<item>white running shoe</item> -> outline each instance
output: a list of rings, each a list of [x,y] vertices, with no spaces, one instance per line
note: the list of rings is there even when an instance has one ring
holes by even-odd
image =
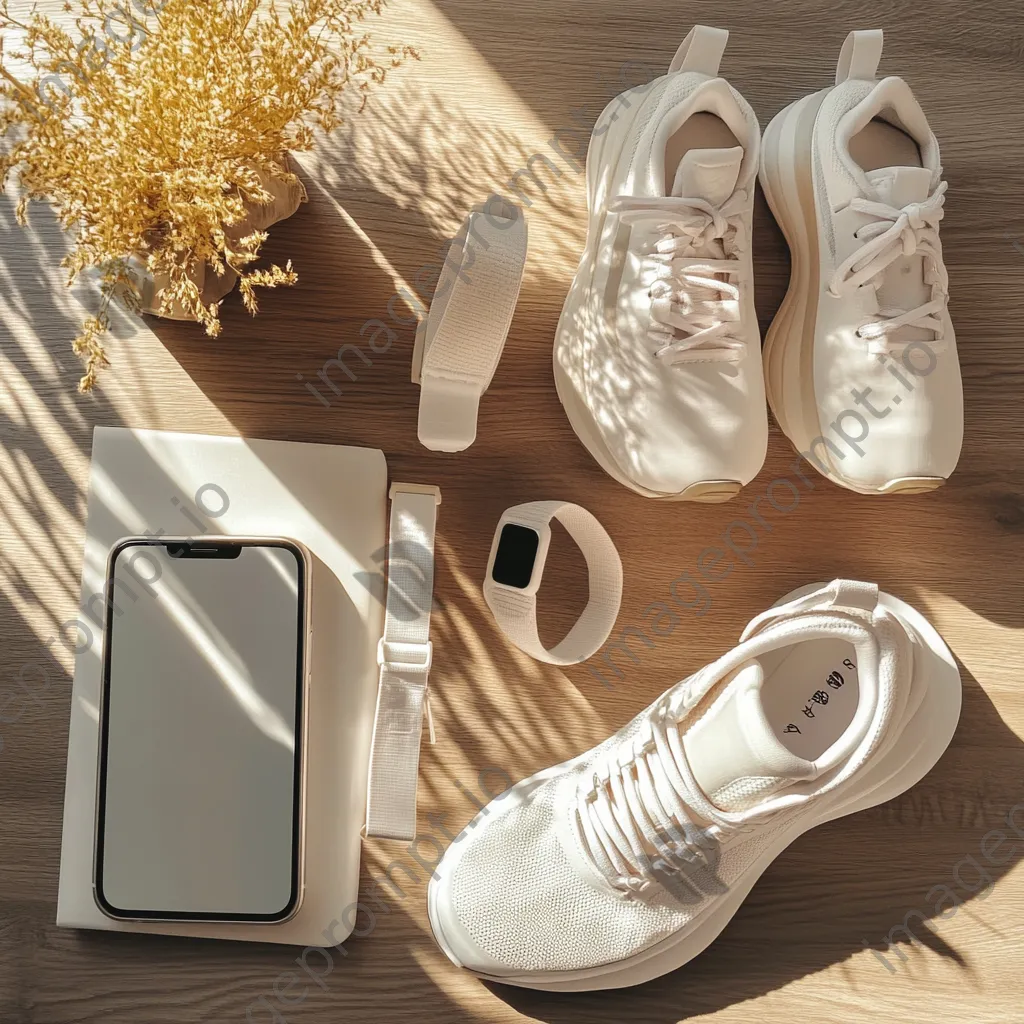
[[[554,345],[554,375],[559,396],[577,436],[606,472],[638,493],[661,499],[726,501],[759,472],[767,452],[767,416],[752,279],[751,224],[761,134],[755,114],[745,100],[717,73],[728,32],[697,26],[685,39],[665,76],[613,99],[597,121],[587,157],[588,229],[586,246],[561,314]]]
[[[437,942],[452,961],[492,981],[546,990],[575,991],[629,986],[655,978],[686,963],[716,939],[767,866],[798,836],[820,824],[891,799],[915,784],[931,769],[952,738],[961,705],[961,681],[953,657],[933,627],[914,608],[866,583],[835,581],[798,590],[749,623],[737,648],[668,691],[609,740],[571,760],[525,779],[487,805],[450,845],[428,887],[429,920]]]
[[[874,81],[882,46],[882,31],[852,32],[842,48],[835,86],[796,101],[777,115],[765,131],[760,179],[768,202],[788,241],[792,257],[790,288],[767,334],[764,355],[767,392],[775,417],[792,442],[822,473],[843,486],[862,493],[921,492],[941,485],[957,465],[963,436],[963,394],[955,338],[947,308],[948,284],[938,232],[945,192],[937,142],[910,87],[897,76]]]

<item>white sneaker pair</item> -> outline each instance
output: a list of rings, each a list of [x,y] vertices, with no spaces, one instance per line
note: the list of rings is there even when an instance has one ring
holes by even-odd
[[[954,659],[934,628],[914,609],[870,584],[840,581],[797,590],[751,621],[736,648],[668,691],[615,735],[582,755],[525,779],[487,805],[451,844],[428,887],[428,911],[434,938],[452,961],[490,980],[545,990],[576,991],[628,986],[649,980],[686,963],[717,938],[766,867],[797,837],[817,825],[891,799],[922,779],[950,743],[959,715],[962,687]]]
[[[945,190],[935,138],[910,88],[899,78],[874,79],[882,44],[881,31],[851,33],[842,49],[835,85],[791,104],[770,122],[762,145],[756,114],[717,70],[729,33],[699,25],[687,36],[665,76],[613,100],[598,120],[587,157],[589,236],[555,334],[554,373],[559,396],[577,435],[609,475],[645,496],[679,500],[726,501],[759,472],[768,446],[765,392],[782,430],[819,471],[845,487],[865,493],[929,490],[945,481],[958,462],[963,430],[962,389],[938,230]],[[766,338],[763,367],[754,303],[751,242],[754,187],[759,168],[766,197],[789,242],[793,263],[789,290]]]

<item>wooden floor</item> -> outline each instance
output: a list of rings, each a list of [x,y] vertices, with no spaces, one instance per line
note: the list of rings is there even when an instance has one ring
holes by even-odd
[[[274,230],[268,255],[294,260],[302,281],[294,292],[267,293],[255,321],[231,298],[220,340],[173,322],[119,323],[113,366],[90,399],[73,393],[79,367],[68,346],[88,292],[65,295],[56,266],[62,243],[42,209],[29,236],[14,226],[10,202],[0,206],[0,286],[3,429],[0,457],[0,593],[4,663],[0,688],[0,1023],[5,1024],[164,1024],[205,1021],[372,1022],[715,1022],[1024,1021],[1024,841],[1003,849],[1001,867],[984,860],[981,841],[1014,808],[1024,829],[1024,346],[1023,39],[1015,0],[976,0],[709,2],[666,0],[396,0],[376,34],[419,46],[424,60],[397,72],[364,112],[303,165],[311,202]],[[396,862],[402,894],[388,889],[324,981],[287,987],[296,949],[63,931],[54,926],[72,662],[59,642],[52,649],[67,673],[25,680],[36,699],[9,705],[20,672],[76,612],[91,431],[99,423],[374,446],[385,450],[393,477],[439,483],[442,493],[433,692],[439,743],[423,753],[419,852],[425,864],[476,811],[472,799],[584,749],[622,725],[666,687],[733,645],[745,621],[792,587],[841,575],[870,579],[922,609],[941,630],[963,667],[962,723],[950,749],[925,781],[897,801],[820,828],[794,844],[765,874],[723,936],[692,964],[637,991],[558,997],[485,985],[451,966],[430,940],[424,905],[425,873],[402,844],[366,844],[365,884]],[[788,101],[830,82],[838,49],[849,28],[886,27],[882,70],[908,78],[939,136],[950,189],[942,230],[966,390],[966,439],[960,467],[946,488],[920,497],[862,498],[819,480],[791,513],[772,513],[748,561],[710,589],[707,614],[684,613],[675,632],[628,663],[610,690],[585,665],[560,671],[514,652],[488,619],[479,589],[494,523],[507,505],[551,496],[579,501],[601,518],[619,547],[627,573],[619,627],[644,622],[644,613],[792,462],[790,446],[773,425],[766,468],[740,497],[722,506],[655,504],[607,479],[574,438],[554,392],[550,353],[555,324],[584,236],[584,187],[579,168],[594,118],[614,93],[661,73],[694,21],[732,30],[723,69],[765,122]],[[389,351],[375,355],[325,408],[295,378],[315,373],[404,287],[423,295],[439,253],[469,207],[505,185],[537,152],[551,156],[558,176],[537,161],[545,188],[527,185],[531,246],[526,279],[504,358],[482,408],[478,443],[457,457],[426,453],[415,441],[418,390],[409,381],[412,329],[401,326]],[[756,236],[757,304],[764,329],[783,295],[789,265],[781,236],[759,199]],[[909,912],[920,943],[883,939]],[[544,592],[549,603],[574,590],[566,570]],[[986,868],[982,885],[968,857]]]

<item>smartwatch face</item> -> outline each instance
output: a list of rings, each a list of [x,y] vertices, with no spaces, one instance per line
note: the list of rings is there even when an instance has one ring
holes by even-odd
[[[506,523],[502,528],[491,574],[494,582],[518,589],[528,588],[531,580],[540,542],[540,536],[535,530],[512,523]]]

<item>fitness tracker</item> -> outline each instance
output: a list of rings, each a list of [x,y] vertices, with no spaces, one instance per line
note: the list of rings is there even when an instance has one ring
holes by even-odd
[[[620,607],[622,591],[622,568],[618,553],[608,534],[594,516],[579,505],[557,501],[540,501],[513,506],[501,516],[493,540],[483,587],[484,597],[499,627],[519,649],[539,660],[553,665],[571,665],[584,661],[598,651],[610,635]],[[557,519],[580,548],[586,560],[589,576],[589,601],[581,616],[563,640],[548,651],[538,637],[536,601],[550,544],[552,519]]]

